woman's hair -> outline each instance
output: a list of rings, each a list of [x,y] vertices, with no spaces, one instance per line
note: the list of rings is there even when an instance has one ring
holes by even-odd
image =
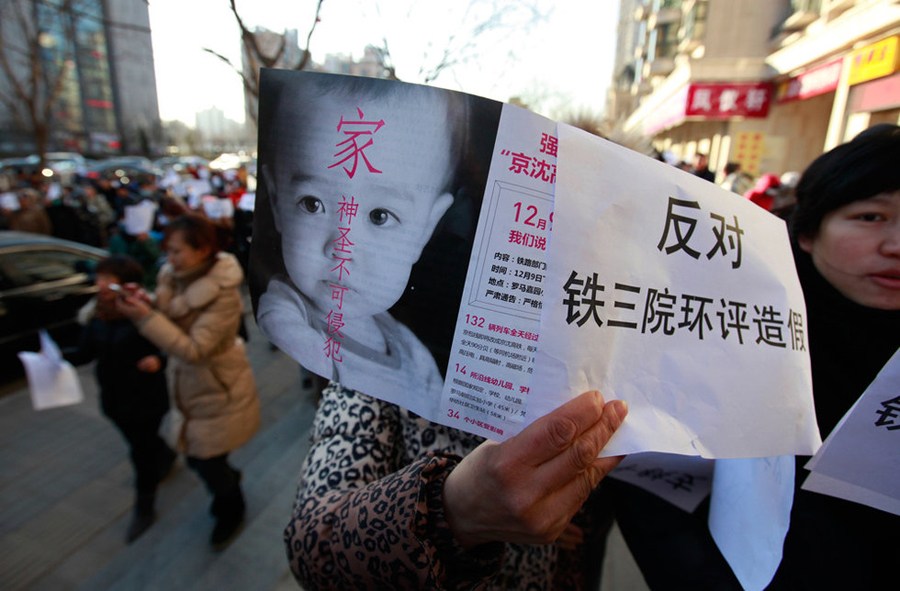
[[[94,269],[95,274],[102,274],[114,276],[122,283],[142,283],[144,276],[144,271],[138,260],[126,255],[113,255],[99,261]]]
[[[852,140],[829,151],[815,159],[806,169],[796,187],[797,205],[792,217],[791,227],[794,237],[805,236],[815,236],[824,217],[832,211],[853,202],[870,198],[878,194],[900,190],[900,127],[892,124],[878,124],[862,132]]]
[[[209,249],[211,257],[219,251],[219,244],[216,226],[209,219],[197,214],[189,213],[172,220],[166,227],[163,243],[164,248],[173,233],[180,232],[184,241],[193,249],[198,250]]]

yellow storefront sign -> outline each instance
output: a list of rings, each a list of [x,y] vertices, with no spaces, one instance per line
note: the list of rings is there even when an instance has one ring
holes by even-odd
[[[852,52],[849,57],[850,63],[848,85],[854,85],[892,74],[900,68],[900,52],[897,51],[900,44],[900,35],[896,35]]]

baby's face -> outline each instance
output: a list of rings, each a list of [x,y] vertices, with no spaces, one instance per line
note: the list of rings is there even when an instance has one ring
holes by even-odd
[[[290,279],[323,315],[338,308],[336,297],[341,294],[343,318],[368,317],[387,310],[400,298],[406,286],[410,271],[443,214],[452,202],[452,196],[443,191],[449,167],[449,135],[440,105],[422,109],[370,107],[345,98],[323,97],[315,107],[304,103],[313,116],[305,117],[291,114],[278,120],[285,134],[302,132],[301,141],[281,141],[271,172],[276,225],[281,233],[284,262]],[[344,169],[352,167],[352,160],[336,165],[346,154],[336,156],[348,145],[337,145],[349,137],[336,129],[343,115],[344,120],[359,121],[358,107],[362,108],[364,121],[384,119],[384,125],[374,134],[360,137],[357,145],[373,142],[361,152],[352,179]],[[381,172],[370,172],[367,163]],[[384,105],[384,99],[372,104]]]

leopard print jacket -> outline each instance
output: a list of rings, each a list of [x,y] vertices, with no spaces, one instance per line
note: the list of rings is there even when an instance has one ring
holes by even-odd
[[[302,468],[297,496],[284,536],[291,569],[305,590],[400,589],[580,589],[583,553],[567,552],[553,545],[486,544],[466,551],[455,542],[443,513],[442,490],[444,481],[460,459],[482,441],[478,437],[429,422],[401,408],[331,383],[323,392],[313,426],[312,446]]]

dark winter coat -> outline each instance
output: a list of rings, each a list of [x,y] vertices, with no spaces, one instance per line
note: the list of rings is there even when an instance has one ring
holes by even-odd
[[[137,367],[138,361],[147,355],[158,355],[165,362],[165,358],[156,346],[141,335],[131,321],[125,318],[113,320],[103,320],[93,315],[84,328],[77,348],[65,351],[65,358],[73,364],[79,365],[97,360],[95,371],[100,391],[102,412],[114,421],[126,421],[134,418],[155,416],[160,417],[168,411],[169,402],[165,368],[153,373],[141,372]]]

